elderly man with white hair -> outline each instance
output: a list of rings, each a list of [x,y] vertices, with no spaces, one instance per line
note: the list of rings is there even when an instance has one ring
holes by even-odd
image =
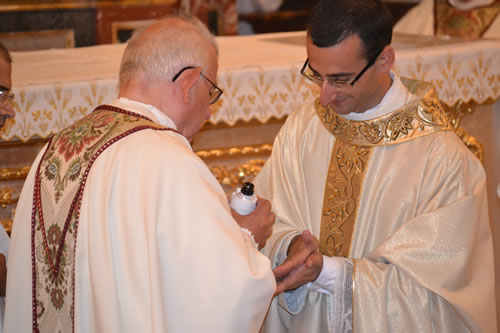
[[[119,98],[108,105],[100,106],[90,114],[55,135],[37,157],[23,188],[14,221],[8,270],[5,332],[228,332],[258,332],[275,289],[275,282],[269,260],[257,250],[265,245],[274,221],[269,201],[259,199],[255,212],[249,215],[233,217],[223,190],[206,165],[193,153],[189,141],[210,115],[210,106],[223,94],[216,84],[218,66],[216,42],[204,25],[194,17],[170,17],[157,22],[130,39],[121,62]]]
[[[459,36],[467,38],[500,38],[500,0],[422,0],[420,4],[410,10],[394,27],[394,32],[429,35],[440,35]]]

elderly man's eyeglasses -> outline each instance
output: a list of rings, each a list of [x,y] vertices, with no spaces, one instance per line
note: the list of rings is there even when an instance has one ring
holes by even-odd
[[[327,81],[330,86],[340,89],[354,86],[354,85],[362,76],[375,62],[381,53],[382,53],[383,49],[382,49],[374,56],[360,72],[359,74],[355,76],[353,80],[347,79],[340,79],[333,77],[328,77],[324,79],[316,72],[310,68],[309,63],[309,59],[307,58],[300,72],[304,76],[316,84],[321,85],[323,81]]]
[[[14,99],[15,95],[12,93],[10,93],[9,89],[6,88],[2,86],[0,86],[0,103],[7,103],[11,105],[15,104],[14,103]]]
[[[223,93],[223,90],[221,89],[216,85],[201,72],[200,71],[200,75],[208,81],[211,85],[210,89],[209,90],[209,98],[210,96],[209,103],[210,105],[216,103]],[[172,78],[172,82],[175,82],[180,75],[186,70],[194,68],[196,68],[192,66],[189,66],[184,68],[179,72]]]

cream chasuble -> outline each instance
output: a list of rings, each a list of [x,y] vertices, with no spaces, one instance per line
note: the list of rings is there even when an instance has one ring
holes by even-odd
[[[35,232],[35,263],[31,262],[32,252],[31,223],[34,188],[36,194],[51,188],[46,185],[36,186],[36,174],[51,177],[59,165],[49,157],[36,172],[43,155],[53,153],[45,147],[37,157],[23,188],[14,221],[8,269],[5,332],[31,332],[34,311],[41,332],[195,332],[258,332],[276,285],[269,261],[250,244],[232,217],[224,192],[205,164],[194,154],[188,141],[175,131],[144,129],[122,138],[101,151],[86,175],[81,196],[67,196],[76,200],[76,221],[68,224],[68,233],[73,233],[63,247],[56,247],[64,232],[52,222],[60,219],[51,214],[50,204],[68,208],[65,194],[58,202],[42,201],[46,233]],[[161,123],[175,129],[175,124],[169,119],[160,119],[161,112],[148,105],[121,99],[111,105],[153,120],[147,126],[162,129]],[[67,176],[59,183],[68,185],[69,178],[78,174],[75,164],[69,164]],[[79,149],[77,137],[68,137],[66,144]],[[32,264],[36,266],[37,277],[32,275]],[[36,281],[35,295],[31,289],[32,281]],[[99,122],[92,120],[91,133]],[[67,215],[67,210],[61,209],[58,214]],[[51,279],[64,275],[67,279]],[[77,188],[70,193],[79,193]],[[32,299],[37,301],[35,309]]]
[[[467,149],[451,129],[431,86],[422,82],[402,79],[412,96],[404,106],[369,121],[347,120],[316,103],[307,105],[291,115],[275,140],[272,155],[255,181],[258,194],[272,202],[277,219],[273,234],[264,251],[271,259],[274,267],[285,261],[289,240],[304,230],[310,230],[320,241],[320,249],[324,255],[332,255],[344,266],[332,293],[312,291],[303,286],[294,291],[283,293],[274,299],[264,326],[263,332],[441,332],[496,332],[496,321],[492,237],[488,221],[484,172],[480,163]]]

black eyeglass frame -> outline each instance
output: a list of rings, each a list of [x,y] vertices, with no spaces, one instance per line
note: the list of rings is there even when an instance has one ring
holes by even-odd
[[[201,72],[200,71],[200,75],[204,78],[212,85],[212,89],[209,89],[210,98],[209,103],[211,105],[216,103],[219,99],[223,93],[223,90],[220,88],[213,82]],[[184,71],[195,68],[194,66],[187,66],[182,69],[172,78],[172,82],[175,82]],[[216,96],[214,97],[211,96]]]
[[[350,86],[354,86],[354,85],[370,67],[373,66],[377,59],[383,51],[384,49],[383,47],[381,50],[376,53],[376,54],[359,73],[349,84]],[[305,76],[306,78],[311,79],[309,75],[305,74],[305,70],[309,62],[309,59],[307,58],[301,70],[300,71],[301,75]],[[328,80],[326,80],[329,84],[330,84]]]

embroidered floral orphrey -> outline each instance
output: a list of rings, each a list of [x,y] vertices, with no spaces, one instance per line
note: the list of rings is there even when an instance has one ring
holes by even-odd
[[[320,253],[329,256],[349,256],[352,237],[355,230],[359,204],[361,197],[364,180],[372,152],[375,146],[384,146],[397,144],[439,131],[452,130],[451,126],[432,86],[422,82],[401,78],[402,82],[406,85],[410,92],[419,97],[402,107],[382,117],[365,121],[350,121],[337,114],[329,107],[323,107],[317,100],[315,104],[316,112],[326,129],[336,137],[330,160],[324,194],[320,235]]]
[[[58,133],[49,141],[48,146],[37,169],[33,199],[31,242],[32,258],[33,332],[74,332],[75,276],[75,254],[80,206],[87,176],[93,163],[102,152],[117,141],[135,132],[146,129],[163,130],[173,130],[157,124],[140,115],[109,106],[103,105],[71,126]]]
[[[435,26],[435,34],[440,35],[457,36],[467,38],[479,38],[483,36],[496,18],[500,12],[500,1],[495,1],[492,5],[464,11],[458,9],[450,5],[447,0],[436,0],[434,8]]]

